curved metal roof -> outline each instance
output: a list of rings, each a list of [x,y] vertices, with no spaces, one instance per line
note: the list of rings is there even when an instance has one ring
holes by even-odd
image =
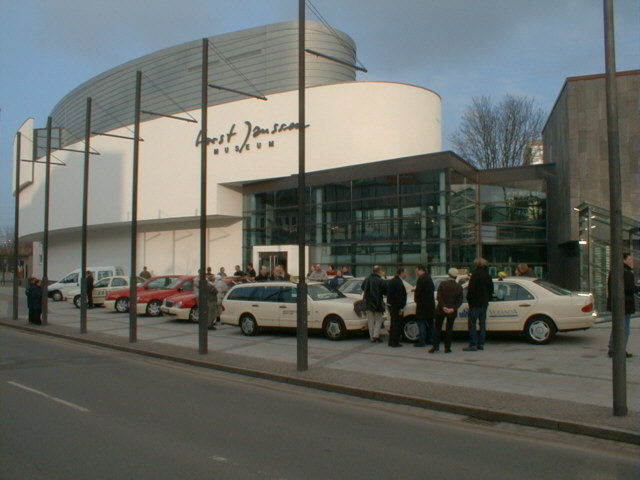
[[[87,96],[93,99],[92,131],[106,132],[134,123],[135,77],[138,70],[142,71],[142,109],[164,114],[175,114],[201,108],[201,82],[202,40],[199,39],[151,53],[113,68],[83,83],[66,95],[53,109],[51,114],[54,126],[62,128],[62,144],[66,145],[84,138]],[[267,95],[298,88],[298,21],[290,21],[209,37],[209,83],[258,95]],[[356,47],[352,39],[343,33],[314,22],[306,22],[306,47],[353,65],[356,58]],[[355,80],[355,68],[307,54],[306,60],[306,86],[316,86]],[[209,106],[247,98],[243,95],[221,90],[209,89]]]

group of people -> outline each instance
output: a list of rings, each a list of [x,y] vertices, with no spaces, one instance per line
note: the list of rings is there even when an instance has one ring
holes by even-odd
[[[459,272],[455,267],[448,270],[448,278],[440,283],[437,289],[425,266],[421,265],[415,269],[418,277],[414,293],[414,300],[416,304],[416,320],[419,327],[419,337],[415,347],[423,347],[430,345],[429,353],[437,353],[440,348],[443,324],[445,325],[444,352],[450,354],[451,348],[454,322],[463,299],[463,290],[457,279]],[[406,268],[400,267],[391,281],[384,281],[381,266],[374,266],[373,271],[364,281],[362,287],[371,342],[382,342],[380,335],[385,309],[388,309],[390,317],[390,329],[388,343],[390,347],[401,347],[400,339],[402,334],[404,310],[407,300],[407,293],[404,283],[408,273]],[[474,261],[474,269],[469,280],[467,299],[469,306],[469,316],[468,320],[470,344],[462,350],[469,351],[484,350],[486,327],[486,315],[489,302],[493,294],[493,282],[488,270],[488,262],[481,257]]]
[[[329,264],[326,272],[322,270],[322,266],[319,264],[313,264],[310,268],[309,272],[306,277],[306,281],[312,281],[325,282],[330,286],[337,289],[346,281],[345,277],[350,277],[352,275],[348,266],[344,266],[341,268],[336,270],[333,264]]]

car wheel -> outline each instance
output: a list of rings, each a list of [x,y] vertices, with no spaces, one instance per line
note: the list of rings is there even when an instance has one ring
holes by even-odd
[[[418,341],[420,332],[418,324],[414,315],[406,318],[402,334],[404,339],[410,342],[414,342]]]
[[[160,316],[162,315],[161,306],[161,302],[157,300],[152,300],[147,304],[146,311],[146,315],[153,317]]]
[[[74,304],[76,308],[81,308],[81,295],[75,295],[73,299],[73,304]]]
[[[195,306],[191,308],[189,314],[189,320],[192,322],[198,323],[199,321],[198,308],[199,307]]]
[[[115,303],[115,310],[120,313],[123,313],[128,312],[129,308],[129,299],[125,297],[120,297],[122,298],[117,299]]]
[[[539,315],[530,318],[525,327],[525,335],[531,343],[538,344],[545,344],[549,342],[556,333],[556,329],[555,325],[551,319],[545,316]]]
[[[57,302],[63,300],[63,296],[61,292],[57,290],[51,294],[51,298],[54,299],[52,300]]]
[[[250,336],[257,335],[259,328],[257,323],[253,316],[249,314],[243,314],[240,318],[239,322],[241,330],[244,335]]]
[[[346,333],[346,328],[341,318],[334,315],[327,317],[324,323],[323,328],[324,335],[331,340],[339,340],[345,337]]]

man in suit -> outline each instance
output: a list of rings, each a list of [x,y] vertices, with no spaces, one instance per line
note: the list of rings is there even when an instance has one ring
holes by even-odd
[[[382,324],[382,318],[385,308],[383,297],[385,293],[385,285],[381,275],[381,267],[377,265],[373,267],[373,271],[365,280],[362,285],[363,296],[366,306],[366,311],[368,322],[368,326],[371,342],[381,342],[380,336],[380,332]]]
[[[435,315],[435,327],[433,345],[429,352],[432,353],[439,351],[442,326],[446,317],[445,349],[445,353],[451,353],[451,347],[453,332],[453,327],[457,312],[462,302],[463,292],[462,288],[456,281],[459,271],[455,268],[450,268],[448,272],[448,279],[440,283],[436,296],[437,303]]]
[[[432,280],[424,265],[419,265],[416,270],[418,277],[414,293],[414,301],[416,304],[416,320],[419,327],[419,341],[413,346],[418,347],[423,347],[428,343],[433,343],[434,318],[435,308],[435,288]]]
[[[407,277],[407,268],[401,267],[397,269],[397,274],[389,282],[387,286],[387,303],[389,310],[391,323],[389,340],[388,345],[391,347],[401,347],[400,338],[403,326],[403,317],[404,310],[407,300],[407,295],[403,280]]]

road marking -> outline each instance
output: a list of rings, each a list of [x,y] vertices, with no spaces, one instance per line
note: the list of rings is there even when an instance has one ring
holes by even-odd
[[[64,400],[50,395],[38,390],[29,387],[18,383],[13,381],[8,381],[7,383],[22,389],[42,396],[53,401],[64,405],[84,413],[90,412],[90,410],[83,407]]]

